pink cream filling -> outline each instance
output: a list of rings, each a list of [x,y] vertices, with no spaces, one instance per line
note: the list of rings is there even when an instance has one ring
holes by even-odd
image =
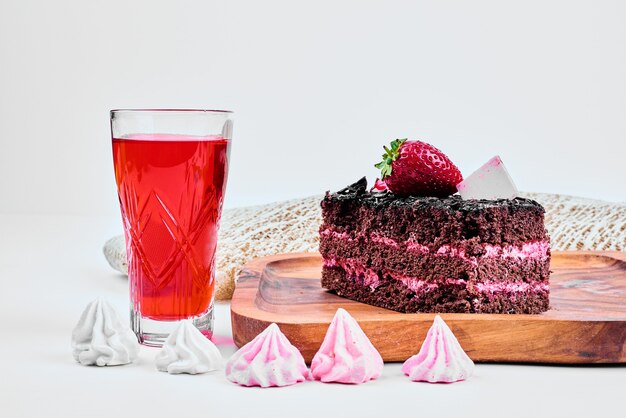
[[[437,255],[444,255],[457,257],[475,264],[482,258],[505,258],[528,259],[536,259],[545,260],[548,256],[550,245],[549,241],[534,241],[525,243],[521,246],[505,245],[482,244],[485,253],[480,257],[466,255],[465,250],[449,245],[444,245],[432,252],[429,248],[410,239],[403,242],[402,244],[393,239],[375,234],[371,234],[369,237],[364,234],[360,234],[356,237],[382,244],[395,248],[399,248],[403,246],[409,251],[425,254],[430,253]],[[329,236],[339,240],[354,241],[358,239],[345,232],[339,233],[328,228],[320,232],[324,236]]]
[[[324,260],[324,267],[340,267],[344,269],[350,278],[362,280],[364,285],[369,287],[373,290],[379,286],[380,278],[379,280],[378,272],[373,269],[364,267],[361,263],[354,260],[346,259],[345,260],[332,257]],[[506,281],[508,282],[496,281],[486,281],[482,282],[474,283],[474,289],[481,293],[497,293],[504,292],[517,293],[531,291],[545,291],[549,290],[549,284],[545,282],[537,282],[533,283]],[[466,280],[449,278],[435,283],[415,277],[410,277],[400,274],[392,272],[384,272],[384,275],[396,280],[400,281],[411,290],[415,292],[422,291],[426,292],[438,288],[440,284],[453,285],[465,284]]]
[[[344,269],[349,276],[363,280],[363,284],[370,287],[373,290],[379,286],[379,277],[377,272],[372,269],[363,267],[361,263],[349,259],[341,260],[334,258],[324,258],[324,267],[340,267]]]

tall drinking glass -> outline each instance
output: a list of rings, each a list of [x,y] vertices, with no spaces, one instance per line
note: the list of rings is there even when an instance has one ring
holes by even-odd
[[[192,319],[197,328],[208,337],[212,336],[213,322],[214,260],[222,205],[227,178],[229,153],[233,123],[232,112],[207,110],[115,110],[111,111],[111,128],[114,165],[125,235],[130,291],[132,327],[142,345],[160,346],[181,319]]]

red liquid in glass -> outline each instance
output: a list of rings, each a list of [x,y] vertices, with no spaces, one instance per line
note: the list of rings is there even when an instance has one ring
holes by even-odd
[[[131,297],[134,307],[142,316],[157,320],[177,320],[205,313],[213,300],[214,279],[213,270],[220,215],[227,175],[229,140],[219,137],[198,137],[160,134],[156,135],[135,135],[128,138],[113,139],[113,156],[129,261],[129,274]]]

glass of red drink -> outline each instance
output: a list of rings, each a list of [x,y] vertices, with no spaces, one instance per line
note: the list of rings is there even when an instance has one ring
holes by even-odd
[[[233,122],[232,112],[209,110],[115,110],[111,111],[111,126],[114,166],[126,242],[131,305],[131,325],[141,344],[160,346],[180,320],[191,319],[197,328],[210,339],[212,333],[215,250],[226,181]]]

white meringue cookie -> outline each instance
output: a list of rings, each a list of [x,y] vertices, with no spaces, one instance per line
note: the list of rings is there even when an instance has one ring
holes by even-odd
[[[113,307],[103,299],[99,298],[87,306],[73,331],[71,343],[75,360],[84,365],[110,366],[127,364],[133,361],[138,356],[139,344],[135,335],[129,327],[122,324]]]
[[[168,337],[155,359],[157,369],[172,374],[178,374],[182,373],[193,374],[199,374],[223,368],[224,361],[217,347],[193,325],[192,320],[183,320],[178,326]]]
[[[434,320],[433,324],[429,330],[418,354],[411,357],[403,364],[402,370],[412,381],[424,381],[432,383],[450,383],[467,379],[472,376],[475,365],[462,348],[453,333],[441,317],[437,315]]]

